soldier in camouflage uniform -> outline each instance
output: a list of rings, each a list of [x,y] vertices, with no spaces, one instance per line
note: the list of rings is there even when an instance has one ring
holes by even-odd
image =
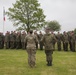
[[[35,56],[36,52],[36,44],[38,41],[37,37],[35,37],[37,36],[32,34],[33,32],[34,31],[30,30],[30,34],[28,34],[25,38],[25,43],[27,43],[26,49],[28,54],[28,63],[30,67],[35,67],[35,60],[36,60]]]
[[[54,39],[52,41],[53,43],[53,47],[55,51],[55,48],[56,40]],[[54,35],[55,39],[56,37],[56,36],[53,32],[52,30],[51,34]]]
[[[16,49],[20,49],[21,47],[21,33],[19,32],[17,32],[16,39]]]
[[[8,49],[10,48],[10,33],[7,31],[5,35],[5,48]]]
[[[26,36],[26,34],[24,30],[21,35],[21,39],[22,49],[25,49],[25,44],[24,40]]]
[[[5,35],[4,37],[3,33],[1,33],[2,35],[2,50],[4,47],[4,41]]]
[[[41,31],[40,32],[38,40],[39,39],[39,44],[40,50],[43,50],[43,42],[40,41],[42,39],[43,35]]]
[[[68,38],[69,44],[70,52],[72,50],[71,41],[71,31],[68,32]]]
[[[76,37],[73,31],[72,31],[70,35],[71,45],[71,51],[74,52],[75,52],[75,45]]]
[[[68,51],[68,45],[69,41],[68,34],[64,31],[62,39],[63,41],[63,47],[64,51]]]
[[[14,41],[14,50],[16,47],[16,31],[14,31],[13,34],[15,40]]]
[[[10,48],[13,49],[14,49],[15,41],[15,37],[13,33],[13,31],[11,31],[10,38]]]
[[[0,49],[2,49],[2,44],[3,46],[2,42],[3,44],[3,39],[1,31],[0,34]]]
[[[39,38],[39,35],[37,34],[37,31],[34,32],[34,34],[37,37],[37,39]],[[38,42],[36,43],[36,49],[38,49]],[[38,40],[38,41],[40,41]]]
[[[44,29],[47,31],[45,31],[46,33],[41,40],[44,44],[45,48],[45,52],[46,56],[47,66],[52,66],[52,57],[53,51],[54,47],[53,49],[53,44],[52,40],[55,39],[56,41],[56,38],[54,37],[55,36],[49,33],[50,32],[49,28]]]
[[[61,41],[62,41],[60,32],[58,32],[58,34],[56,36],[57,41],[57,45],[58,51],[61,51]]]

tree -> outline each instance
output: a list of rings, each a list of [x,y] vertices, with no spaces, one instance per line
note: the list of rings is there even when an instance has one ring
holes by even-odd
[[[31,29],[29,28],[34,29],[38,29],[43,27],[44,25],[45,19],[44,21],[45,17],[45,14],[44,16],[43,11],[40,7],[40,5],[37,0],[17,0],[15,4],[14,3],[12,8],[9,8],[9,10],[6,14],[8,15],[10,21],[11,20],[14,24],[13,25],[18,27],[20,29],[28,31]]]
[[[55,31],[59,31],[61,28],[61,26],[57,21],[53,20],[55,21],[48,21],[47,24],[47,28],[48,26],[50,30]]]

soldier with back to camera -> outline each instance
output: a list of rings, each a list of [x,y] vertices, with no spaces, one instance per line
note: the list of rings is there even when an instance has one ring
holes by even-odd
[[[35,63],[36,57],[35,59],[36,51],[36,44],[38,41],[37,37],[34,35],[33,36],[33,31],[31,30],[30,29],[29,33],[25,38],[25,43],[27,43],[26,49],[28,54],[28,62],[29,66],[33,68],[34,66],[35,68]]]

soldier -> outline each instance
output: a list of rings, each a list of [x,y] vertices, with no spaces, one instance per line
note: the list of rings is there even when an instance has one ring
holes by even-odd
[[[40,41],[42,39],[43,35],[41,31],[40,32],[38,40],[39,39],[39,44],[40,50],[43,50],[43,42]]]
[[[2,35],[2,50],[4,47],[4,41],[5,35],[4,37],[3,33],[1,33]]]
[[[37,34],[37,31],[34,32],[34,34],[37,37],[37,39],[39,38],[39,35]],[[36,43],[36,49],[38,49],[38,42]],[[38,40],[38,41],[40,41]]]
[[[13,31],[11,31],[10,38],[10,48],[13,49],[14,49],[15,45],[14,47],[15,43],[15,37]]]
[[[26,34],[24,30],[21,35],[21,39],[22,49],[25,49],[25,44],[24,40],[26,36]]]
[[[56,37],[57,41],[57,45],[58,51],[61,51],[61,41],[62,41],[60,32],[59,31]]]
[[[69,31],[68,34],[69,45],[70,51],[72,50],[71,39],[71,31]]]
[[[55,48],[56,40],[54,39],[52,41],[53,43],[53,47],[55,51]],[[53,32],[52,30],[51,34],[55,36],[56,39],[56,36]]]
[[[16,47],[16,31],[14,31],[13,34],[15,40],[14,41],[14,50]]]
[[[20,49],[21,47],[21,33],[19,32],[17,32],[16,39],[16,49]]]
[[[35,67],[35,63],[36,57],[35,59],[36,49],[36,44],[38,41],[37,37],[34,35],[33,36],[33,31],[31,29],[29,33],[25,38],[25,43],[27,43],[26,49],[28,54],[28,63],[30,67]]]
[[[10,48],[10,33],[7,31],[5,35],[5,48],[8,49]]]
[[[49,28],[46,28],[45,31],[46,33],[41,40],[44,44],[45,48],[45,52],[46,56],[47,66],[52,66],[52,57],[53,51],[54,47],[53,49],[53,44],[52,40],[55,39],[56,41],[56,39],[53,34],[52,36],[49,32],[50,32]]]
[[[70,36],[71,44],[71,51],[74,52],[75,52],[75,44],[76,38],[74,32],[72,31],[70,35],[72,36]]]
[[[63,35],[62,39],[63,37],[63,47],[64,51],[68,51],[68,45],[69,39],[68,38],[68,34],[64,31]]]
[[[0,49],[2,49],[2,44],[3,46],[2,42],[3,44],[3,39],[1,31],[0,34]]]

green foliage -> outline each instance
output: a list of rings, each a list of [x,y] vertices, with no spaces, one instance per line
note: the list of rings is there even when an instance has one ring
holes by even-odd
[[[44,25],[45,19],[44,21],[45,18],[45,14],[44,16],[43,11],[40,7],[40,5],[37,0],[17,0],[15,4],[14,3],[12,8],[9,8],[9,10],[6,14],[8,15],[10,21],[11,20],[14,24],[14,26],[17,26],[22,28],[22,30],[27,30],[28,31],[31,29],[29,28],[34,29],[38,29],[43,27]]]
[[[51,28],[50,29],[50,30],[55,31],[59,31],[61,29],[61,25],[56,21],[50,21],[48,22],[47,23],[47,27]]]
[[[46,52],[37,50],[36,57],[36,68],[30,68],[28,64],[28,56],[26,51],[24,50],[14,50],[16,49],[12,50],[8,49],[10,50],[2,50],[4,49],[0,50],[0,75],[76,75],[76,53],[74,52],[67,51],[69,52],[60,51],[62,52],[54,51],[53,56],[53,66],[49,66],[49,68],[46,64],[46,58],[45,53]]]

